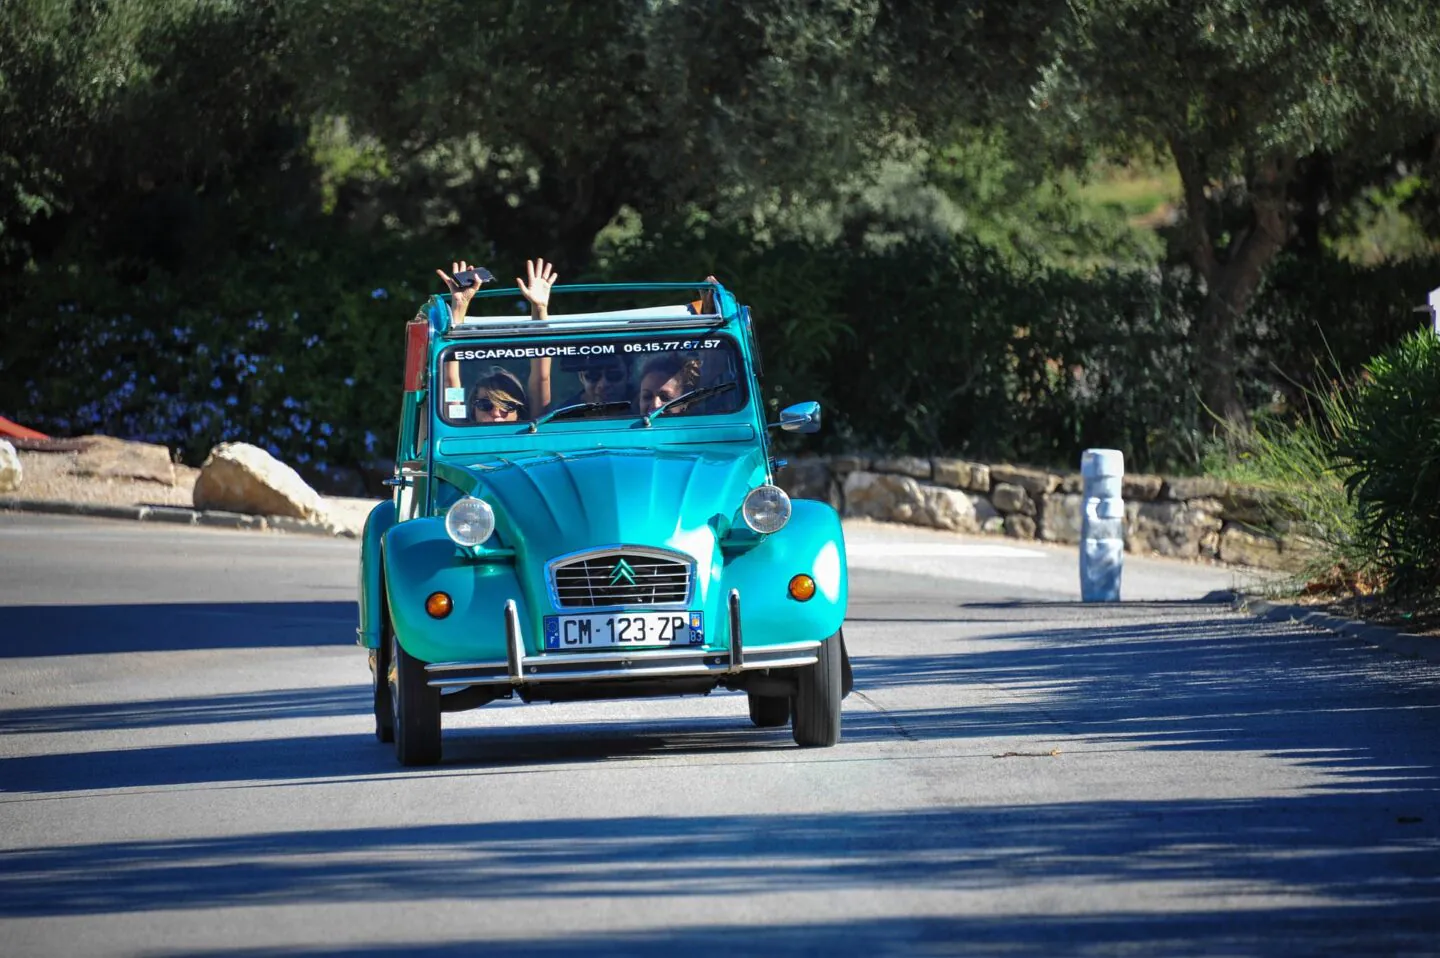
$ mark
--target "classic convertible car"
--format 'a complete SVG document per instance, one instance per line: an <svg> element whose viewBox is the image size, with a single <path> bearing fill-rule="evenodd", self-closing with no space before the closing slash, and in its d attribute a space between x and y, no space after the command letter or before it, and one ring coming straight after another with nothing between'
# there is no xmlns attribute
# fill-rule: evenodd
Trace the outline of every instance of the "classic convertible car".
<svg viewBox="0 0 1440 958"><path fill-rule="evenodd" d="M527 702L711 693L719 688L746 692L750 722L763 728L789 725L800 746L832 746L841 738L841 701L852 683L841 629L847 602L846 555L840 520L829 504L791 498L773 482L769 430L815 431L822 415L816 402L792 405L767 424L749 310L719 283L555 286L552 303L586 308L535 321L504 313L519 300L516 288L482 290L475 299L478 314L454 322L445 296L430 298L407 327L403 395L392 499L379 504L368 517L362 541L358 643L369 651L376 734L408 766L441 760L441 714L514 697Z"/></svg>

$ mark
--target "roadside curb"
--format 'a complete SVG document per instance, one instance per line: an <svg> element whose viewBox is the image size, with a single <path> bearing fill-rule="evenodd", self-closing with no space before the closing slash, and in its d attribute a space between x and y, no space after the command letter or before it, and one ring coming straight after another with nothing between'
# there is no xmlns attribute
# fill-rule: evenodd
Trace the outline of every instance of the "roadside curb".
<svg viewBox="0 0 1440 958"><path fill-rule="evenodd" d="M355 531L326 523L315 522L280 516L260 516L213 510L200 510L177 506L127 506L81 503L59 500L43 500L0 497L0 511L42 513L165 523L227 529L265 531L356 539Z"/></svg>
<svg viewBox="0 0 1440 958"><path fill-rule="evenodd" d="M1237 594L1233 601L1234 609L1271 621L1297 623L1354 638L1399 655L1440 663L1440 638L1410 634L1391 627L1350 620L1302 606L1278 603Z"/></svg>

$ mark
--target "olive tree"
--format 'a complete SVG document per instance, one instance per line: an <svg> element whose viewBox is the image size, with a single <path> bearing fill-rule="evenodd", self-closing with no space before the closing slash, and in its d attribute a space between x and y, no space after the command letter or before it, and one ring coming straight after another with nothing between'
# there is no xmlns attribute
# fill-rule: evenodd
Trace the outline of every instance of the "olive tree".
<svg viewBox="0 0 1440 958"><path fill-rule="evenodd" d="M1052 26L1027 113L1055 136L1124 146L1146 141L1169 150L1178 168L1183 188L1182 250L1206 285L1206 301L1193 335L1202 345L1199 389L1202 399L1214 414L1237 420L1246 411L1238 382L1237 332L1271 262L1291 237L1300 203L1299 181L1306 164L1357 165L1376 162L1440 128L1440 7L1430 0L1071 0L1070 13Z"/></svg>

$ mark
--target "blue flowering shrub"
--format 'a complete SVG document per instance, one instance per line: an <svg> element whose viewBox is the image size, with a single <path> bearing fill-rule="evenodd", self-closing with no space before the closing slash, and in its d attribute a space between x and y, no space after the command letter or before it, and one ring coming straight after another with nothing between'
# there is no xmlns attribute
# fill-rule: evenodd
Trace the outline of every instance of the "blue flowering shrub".
<svg viewBox="0 0 1440 958"><path fill-rule="evenodd" d="M232 268L182 276L150 270L143 283L129 285L81 270L57 268L30 276L9 319L0 358L0 412L55 436L99 433L166 445L184 462L198 464L215 444L231 440L257 444L313 478L389 456L396 405L399 401L404 323L430 288L432 261L407 263L377 255L381 273L368 266L344 269L344 258L314 251L291 255L279 247L267 258L237 261Z"/></svg>

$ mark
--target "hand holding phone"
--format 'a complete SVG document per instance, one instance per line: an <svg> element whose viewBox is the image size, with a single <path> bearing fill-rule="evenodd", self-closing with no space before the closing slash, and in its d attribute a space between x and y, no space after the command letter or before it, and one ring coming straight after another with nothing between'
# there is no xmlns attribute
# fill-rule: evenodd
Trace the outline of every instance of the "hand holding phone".
<svg viewBox="0 0 1440 958"><path fill-rule="evenodd" d="M463 270L454 274L454 282L459 289L466 289L480 286L485 283L494 282L494 275L486 269L478 266L471 269Z"/></svg>

